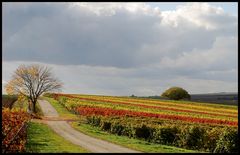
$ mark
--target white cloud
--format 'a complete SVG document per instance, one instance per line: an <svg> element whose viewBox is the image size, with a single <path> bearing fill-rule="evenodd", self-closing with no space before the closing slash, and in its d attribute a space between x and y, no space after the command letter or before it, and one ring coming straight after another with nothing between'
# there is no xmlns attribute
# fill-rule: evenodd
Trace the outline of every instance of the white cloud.
<svg viewBox="0 0 240 155"><path fill-rule="evenodd" d="M212 30L217 29L223 25L228 24L230 24L227 22L231 21L233 22L235 17L232 15L227 14L221 7L214 7L207 3L200 3L194 2L196 3L188 3L184 5L181 5L177 7L176 11L167 11L162 13L163 18L163 22L172 25L176 27L181 24L185 24L182 22L189 22L197 26L206 28L208 30Z"/></svg>
<svg viewBox="0 0 240 155"><path fill-rule="evenodd" d="M78 2L76 3L71 3L69 7L71 9L83 10L87 10L90 12L92 12L98 16L112 16L116 14L116 12L120 11L126 11L133 14L146 14L151 15L155 14L160 14L160 13L159 9L152 9L149 4L143 3L133 3L135 2L122 3L116 2L112 3L100 2L94 3Z"/></svg>
<svg viewBox="0 0 240 155"><path fill-rule="evenodd" d="M203 71L211 69L214 70L231 69L236 67L237 65L237 38L233 37L220 37L215 39L217 40L213 43L213 47L209 49L205 50L194 49L190 52L185 52L177 58L176 59L172 59L168 57L163 57L162 61L160 62L160 66L168 67L170 68L185 69L189 69L199 71Z"/></svg>

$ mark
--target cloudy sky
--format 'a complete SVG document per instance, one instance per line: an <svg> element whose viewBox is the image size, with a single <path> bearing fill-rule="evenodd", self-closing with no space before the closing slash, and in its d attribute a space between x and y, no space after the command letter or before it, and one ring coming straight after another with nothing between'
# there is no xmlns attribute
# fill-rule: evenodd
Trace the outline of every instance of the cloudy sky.
<svg viewBox="0 0 240 155"><path fill-rule="evenodd" d="M228 92L237 92L238 86L238 70L237 66L238 48L238 26L237 3L35 3L13 3L7 2L3 3L2 28L3 55L2 62L2 82L3 86L9 81L14 70L21 64L33 64L37 63L51 67L54 74L64 83L63 93L71 93L113 95L136 95L140 96L159 95L165 90L172 86L182 87L192 94L203 93Z"/></svg>

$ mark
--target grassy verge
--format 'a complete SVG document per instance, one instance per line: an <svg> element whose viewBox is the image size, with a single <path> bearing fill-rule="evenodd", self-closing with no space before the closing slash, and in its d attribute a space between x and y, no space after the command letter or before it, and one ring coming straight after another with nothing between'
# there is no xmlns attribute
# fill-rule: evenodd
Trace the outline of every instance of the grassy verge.
<svg viewBox="0 0 240 155"><path fill-rule="evenodd" d="M28 108L27 102L23 101L25 102L21 102L17 100L15 103L14 103L12 108L17 108L22 109L27 111L27 106Z"/></svg>
<svg viewBox="0 0 240 155"><path fill-rule="evenodd" d="M26 111L27 111L28 107L28 105L27 101L22 102L20 101L16 101L13 106L13 108L18 109L22 109ZM43 115L42 109L41 108L38 102L36 104L36 112L35 116L40 117L44 116Z"/></svg>
<svg viewBox="0 0 240 155"><path fill-rule="evenodd" d="M37 111L36 115L39 116L43 116L44 115L42 110L38 102L36 104L36 111Z"/></svg>
<svg viewBox="0 0 240 155"><path fill-rule="evenodd" d="M67 141L62 137L57 134L45 124L41 123L34 122L30 122L28 128L28 134L26 148L26 152L31 153L76 153L89 152L79 146L73 144Z"/></svg>
<svg viewBox="0 0 240 155"><path fill-rule="evenodd" d="M147 142L143 140L135 139L131 139L125 136L119 136L102 131L96 127L93 127L87 124L81 123L79 126L79 122L73 122L72 121L71 126L77 130L90 136L104 140L120 145L133 149L141 151L151 153L149 152L174 153L193 153L198 151L188 150L170 146L169 146L157 144ZM60 116L68 116L74 117L72 116L73 114L76 118L77 117L76 115L69 112L66 108L59 104L58 104L56 100L49 98L45 97L44 99L48 100L57 111L58 112Z"/></svg>

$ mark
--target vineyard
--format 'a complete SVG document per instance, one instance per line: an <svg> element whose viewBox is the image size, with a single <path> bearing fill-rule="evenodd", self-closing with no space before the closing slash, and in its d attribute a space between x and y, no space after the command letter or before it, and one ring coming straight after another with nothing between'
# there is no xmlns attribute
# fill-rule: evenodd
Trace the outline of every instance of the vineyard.
<svg viewBox="0 0 240 155"><path fill-rule="evenodd" d="M53 94L45 94L46 97L52 97L65 107L70 111L76 114L84 117L87 123L114 134L127 136L133 138L143 139L147 141L162 144L184 148L210 152L236 152L238 148L237 142L238 134L238 113L237 106L218 105L214 104L188 102L178 101L166 101L150 99L140 99L125 97L99 96L85 95Z"/></svg>
<svg viewBox="0 0 240 155"><path fill-rule="evenodd" d="M13 104L18 100L18 97L14 95L2 95L2 153L10 153L23 152L25 151L25 147L27 132L27 123L30 119L30 118L29 114L25 111L20 109L13 108Z"/></svg>
<svg viewBox="0 0 240 155"><path fill-rule="evenodd" d="M25 151L25 147L27 132L27 123L30 119L30 117L25 111L17 109L13 109L11 110L8 108L3 108L2 111L2 153L8 153L23 152Z"/></svg>

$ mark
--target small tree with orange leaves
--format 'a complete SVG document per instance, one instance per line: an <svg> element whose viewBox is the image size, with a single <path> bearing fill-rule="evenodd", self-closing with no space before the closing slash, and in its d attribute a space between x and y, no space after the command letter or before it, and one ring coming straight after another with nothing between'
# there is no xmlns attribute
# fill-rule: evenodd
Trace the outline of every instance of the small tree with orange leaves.
<svg viewBox="0 0 240 155"><path fill-rule="evenodd" d="M8 94L15 94L25 96L28 100L30 110L36 113L36 104L38 99L43 93L48 92L59 90L62 86L62 83L56 78L52 75L50 68L49 68L45 66L41 66L37 64L32 64L34 65L20 65L16 70L12 76L12 79L6 84L5 89Z"/></svg>

